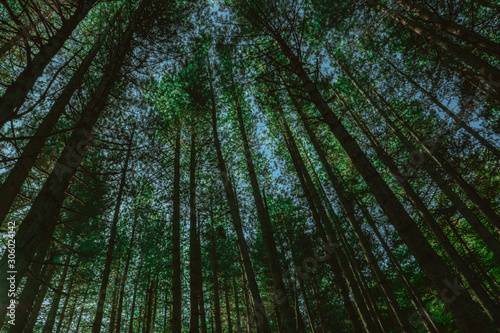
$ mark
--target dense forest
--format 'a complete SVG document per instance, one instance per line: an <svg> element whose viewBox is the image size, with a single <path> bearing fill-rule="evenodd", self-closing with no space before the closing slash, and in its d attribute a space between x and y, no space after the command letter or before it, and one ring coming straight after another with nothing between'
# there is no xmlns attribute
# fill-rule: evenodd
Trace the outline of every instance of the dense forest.
<svg viewBox="0 0 500 333"><path fill-rule="evenodd" d="M0 330L7 333L126 332L279 333L380 332L500 332L500 0L0 0Z"/></svg>

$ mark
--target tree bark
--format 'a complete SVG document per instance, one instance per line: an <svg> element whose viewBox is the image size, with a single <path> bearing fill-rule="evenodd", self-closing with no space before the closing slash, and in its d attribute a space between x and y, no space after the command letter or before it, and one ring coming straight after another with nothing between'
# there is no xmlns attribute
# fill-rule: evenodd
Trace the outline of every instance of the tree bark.
<svg viewBox="0 0 500 333"><path fill-rule="evenodd" d="M95 317L92 327L92 333L99 333L101 330L102 322L104 311L104 306L112 264L115 245L117 234L117 229L125 186L126 184L127 174L132 150L135 128L134 128L129 141L129 146L122 170L120 183L118 191L116 204L110 229L110 236L108 243L101 284Z"/></svg>
<svg viewBox="0 0 500 333"><path fill-rule="evenodd" d="M132 254L133 244L134 246L135 233L137 225L138 218L136 214L134 221L132 229L132 233L130 243L127 252L127 256L124 270L122 279L121 279L119 296L117 314L117 318L116 333L120 333L122 324L123 301L125 294L125 288Z"/></svg>
<svg viewBox="0 0 500 333"><path fill-rule="evenodd" d="M190 181L189 188L190 223L190 265L189 263L190 272L190 332L195 333L199 332L200 326L199 327L200 314L199 305L201 282L201 257L197 257L200 253L198 248L199 240L197 225L196 196L196 147L196 131L193 125L191 129L190 167L189 172Z"/></svg>
<svg viewBox="0 0 500 333"><path fill-rule="evenodd" d="M180 218L180 147L181 133L180 128L177 128L175 136L174 167L173 201L172 239L172 252L173 256L172 263L172 309L171 316L172 332L181 332L182 328L182 302L181 279L181 252L180 231L181 227Z"/></svg>
<svg viewBox="0 0 500 333"><path fill-rule="evenodd" d="M279 257L273 232L272 225L268 210L266 209L259 186L251 151L244 123L242 108L239 97L236 97L236 109L238 118L240 133L241 133L248 173L250 180L254 201L257 208L257 213L264 241L264 246L270 269L275 292L280 298L278 301L278 306L285 330L290 333L299 332L295 326L293 312L291 305L287 296L287 290L283 281L283 273L279 261Z"/></svg>
<svg viewBox="0 0 500 333"><path fill-rule="evenodd" d="M53 333L53 329L55 322L58 310L59 310L59 305L64 286L68 272L71 259L71 255L72 254L68 255L64 263L64 268L58 285L54 296L52 302L50 309L47 315L47 319L44 326L43 325L42 333Z"/></svg>
<svg viewBox="0 0 500 333"><path fill-rule="evenodd" d="M271 333L267 316L260 294L259 288L257 283L252 265L248 248L243 231L241 218L239 212L236 195L233 189L232 181L227 170L222 152L222 147L218 135L216 109L214 90L211 81L209 80L211 86L212 96L211 102L212 110L212 132L217 156L218 166L222 179L227 201L230 209L230 213L237 237L238 243L238 247L241 253L250 291L255 307L254 313L258 325L263 333Z"/></svg>

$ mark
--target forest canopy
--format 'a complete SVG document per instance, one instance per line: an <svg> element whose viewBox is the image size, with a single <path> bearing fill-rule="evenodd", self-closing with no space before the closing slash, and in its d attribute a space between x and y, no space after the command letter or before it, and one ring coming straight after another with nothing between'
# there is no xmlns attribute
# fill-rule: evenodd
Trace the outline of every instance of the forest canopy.
<svg viewBox="0 0 500 333"><path fill-rule="evenodd" d="M500 0L63 0L0 0L0 331L9 333L120 332L284 333L373 332L500 332Z"/></svg>

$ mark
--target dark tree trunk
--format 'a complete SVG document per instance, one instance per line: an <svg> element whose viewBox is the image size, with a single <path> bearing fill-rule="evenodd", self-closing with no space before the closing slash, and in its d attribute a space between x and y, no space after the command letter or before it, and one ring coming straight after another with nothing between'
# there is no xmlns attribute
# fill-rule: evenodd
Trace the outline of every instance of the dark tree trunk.
<svg viewBox="0 0 500 333"><path fill-rule="evenodd" d="M199 331L200 327L199 323L200 319L200 313L199 302L202 284L201 273L201 257L199 257L200 251L198 248L199 240L197 224L196 197L196 131L193 125L191 129L190 167L189 172L190 181L189 190L190 222L190 265L189 263L190 272L190 332L194 333Z"/></svg>
<svg viewBox="0 0 500 333"><path fill-rule="evenodd" d="M287 291L282 277L283 273L279 262L279 258L270 217L260 190L252 156L252 152L249 144L244 122L241 103L237 96L236 107L238 120L244 148L244 152L254 200L257 209L257 213L264 241L264 246L270 269L275 292L280 297L277 308L279 309L285 331L291 333L298 332L293 319L293 311L287 296Z"/></svg>
<svg viewBox="0 0 500 333"><path fill-rule="evenodd" d="M123 301L125 294L125 289L132 253L133 246L135 237L135 233L138 220L138 216L135 216L130 243L128 248L126 261L122 279L121 279L119 295L117 314L117 318L116 333L120 333L122 324Z"/></svg>
<svg viewBox="0 0 500 333"><path fill-rule="evenodd" d="M71 255L68 255L64 263L64 268L58 285L55 292L50 309L47 315L47 319L44 326L43 325L42 333L53 333L53 330L58 310L59 310L59 305L64 286L69 269L69 265L71 261Z"/></svg>
<svg viewBox="0 0 500 333"><path fill-rule="evenodd" d="M171 320L173 332L181 332L182 326L182 303L181 280L181 253L180 230L181 226L180 221L180 145L181 135L180 128L177 128L175 136L174 171L173 198L173 209L172 232L172 253L173 257L172 262L172 305Z"/></svg>
<svg viewBox="0 0 500 333"><path fill-rule="evenodd" d="M227 201L230 209L230 213L237 237L238 243L238 247L243 259L244 270L248 280L248 284L255 308L254 314L258 325L263 333L271 333L267 316L260 294L259 288L257 283L252 265L248 248L243 231L242 223L237 202L236 195L234 191L232 181L226 167L222 151L222 146L219 139L218 132L215 97L213 88L211 85L212 97L211 101L212 115L212 132L217 156L218 166L222 179Z"/></svg>
<svg viewBox="0 0 500 333"><path fill-rule="evenodd" d="M219 287L218 255L216 245L216 234L214 226L212 207L210 207L211 235L212 233L212 258L213 280L213 296L214 308L212 312L212 317L215 323L215 333L222 333L221 309L220 306L220 285Z"/></svg>
<svg viewBox="0 0 500 333"><path fill-rule="evenodd" d="M119 219L122 202L127 176L132 149L135 129L134 129L130 138L129 146L122 171L120 183L118 191L116 204L110 229L110 236L108 243L100 290L95 317L92 327L92 333L99 333L101 330L102 322L104 311L104 306L113 259L113 255L114 251L117 234L117 227Z"/></svg>

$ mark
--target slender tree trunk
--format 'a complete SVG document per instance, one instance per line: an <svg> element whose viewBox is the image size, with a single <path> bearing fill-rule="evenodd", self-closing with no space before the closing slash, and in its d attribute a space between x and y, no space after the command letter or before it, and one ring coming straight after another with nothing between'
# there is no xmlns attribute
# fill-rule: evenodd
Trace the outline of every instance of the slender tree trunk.
<svg viewBox="0 0 500 333"><path fill-rule="evenodd" d="M203 274L204 273L200 272L199 296L200 317L201 325L201 332L203 333L207 333L208 331L206 318L205 303L203 287ZM201 228L200 228L197 236L197 240L198 244L197 243L198 256L201 261Z"/></svg>
<svg viewBox="0 0 500 333"><path fill-rule="evenodd" d="M173 210L172 233L172 251L173 255L172 264L172 311L171 315L172 331L175 332L181 332L182 326L182 303L181 280L181 252L180 231L181 227L180 218L180 145L181 135L180 128L177 128L175 136L174 171L173 198Z"/></svg>
<svg viewBox="0 0 500 333"><path fill-rule="evenodd" d="M141 276L142 268L142 260L137 273L135 281L134 289L132 301L132 305L130 314L129 325L128 333L134 333L134 325L133 327L134 322L135 310L137 298L137 294Z"/></svg>
<svg viewBox="0 0 500 333"><path fill-rule="evenodd" d="M134 223L132 229L131 240L127 252L127 256L124 270L122 279L121 279L119 295L117 314L117 318L116 333L120 333L122 324L123 301L125 294L125 289L132 253L133 246L135 237L135 233L138 220L137 214L134 219Z"/></svg>
<svg viewBox="0 0 500 333"><path fill-rule="evenodd" d="M92 333L99 333L101 330L102 322L104 311L104 306L112 264L115 245L117 234L117 229L125 186L126 184L127 174L132 150L135 127L130 138L129 146L122 171L120 183L118 191L116 204L110 230L110 236L108 243L101 285L95 317L92 327Z"/></svg>
<svg viewBox="0 0 500 333"><path fill-rule="evenodd" d="M41 75L46 67L63 46L79 23L87 14L96 2L96 0L86 0L77 3L76 9L72 16L67 20L63 24L56 34L52 36L46 44L41 47L37 55L29 61L27 66L24 70L6 90L0 99L0 128L10 119L15 116L16 109L23 104L28 93Z"/></svg>
<svg viewBox="0 0 500 333"><path fill-rule="evenodd" d="M150 288L146 289L147 298L145 314L145 330L143 330L147 333L151 333L152 325L152 317L153 305L154 289L153 282L150 282L149 287Z"/></svg>
<svg viewBox="0 0 500 333"><path fill-rule="evenodd" d="M248 333L252 333L251 324L250 326L251 321L251 317L250 312L251 314L249 297L247 289L247 284L244 269L243 260L240 253L239 259L240 263L241 271L242 284L243 296L244 294L245 314L246 321L245 325L247 332Z"/></svg>
<svg viewBox="0 0 500 333"><path fill-rule="evenodd" d="M65 325L64 324L64 328L60 328L65 332L71 332L71 325L72 325L76 310L78 299L77 295L75 298L74 296L74 301L72 302L71 307L69 313L68 319Z"/></svg>
<svg viewBox="0 0 500 333"><path fill-rule="evenodd" d="M339 244L331 223L327 215L318 193L311 180L304 163L300 155L296 144L285 117L282 109L278 107L280 114L280 119L284 129L284 136L290 155L293 164L296 170L318 230L324 242L328 243L328 238L335 244ZM373 332L378 331L370 317L369 311L364 302L361 291L355 281L353 273L348 264L346 255L336 246L334 246L334 256L330 261L331 265L336 277L336 283L339 288L351 321L357 332L361 330L357 321L358 317L352 307L348 292L350 289L360 318L366 330ZM339 272L343 272L345 276L345 281L339 276ZM324 229L327 229L326 234Z"/></svg>
<svg viewBox="0 0 500 333"><path fill-rule="evenodd" d="M83 313L86 307L82 306L78 317L77 324L75 330L75 332L80 332L79 330L82 318L83 318ZM89 288L87 288L84 295L83 299L82 304L86 304L87 299L88 295ZM68 333L69 333L69 329L68 328Z"/></svg>
<svg viewBox="0 0 500 333"><path fill-rule="evenodd" d="M190 272L190 332L195 333L199 332L199 321L200 317L199 304L201 281L201 258L197 256L200 252L198 248L199 239L197 226L196 203L196 131L193 125L191 129L190 167L189 170L190 183L189 192L190 218L190 265L189 263Z"/></svg>
<svg viewBox="0 0 500 333"><path fill-rule="evenodd" d="M47 315L47 319L44 326L43 325L42 333L53 333L53 329L55 322L60 301L69 268L69 265L71 261L71 255L68 255L64 263L64 268L58 285L54 296L52 302L50 309Z"/></svg>
<svg viewBox="0 0 500 333"><path fill-rule="evenodd" d="M224 292L225 296L226 314L228 331L229 333L233 333L232 323L231 316L230 306L229 301L229 291L230 289L228 281L226 279L225 284L225 288Z"/></svg>
<svg viewBox="0 0 500 333"><path fill-rule="evenodd" d="M75 278L75 274L72 274L69 281L69 284L63 305L62 310L59 316L59 320L57 325L56 328L55 333L60 333L61 331L62 325L67 315L67 308L72 291L74 283Z"/></svg>
<svg viewBox="0 0 500 333"><path fill-rule="evenodd" d="M117 313L118 301L120 289L120 283L119 285L120 278L119 273L119 269L117 269L116 274L116 278L115 278L113 295L111 305L111 311L109 329L109 333L114 333L117 325ZM119 261L118 267L120 267L120 263Z"/></svg>
<svg viewBox="0 0 500 333"><path fill-rule="evenodd" d="M261 228L264 241L264 246L270 267L273 284L275 289L275 293L280 295L278 305L285 331L291 333L298 332L293 319L293 311L287 296L287 291L282 277L283 273L279 261L279 256L276 247L271 221L268 210L266 209L259 186L251 151L244 123L243 115L239 97L237 97L236 106L240 130L244 148L244 153L251 184L254 201L257 208L257 213Z"/></svg>
<svg viewBox="0 0 500 333"><path fill-rule="evenodd" d="M306 310L307 317L309 324L310 332L312 333L316 333L316 331L314 321L313 311L310 304L309 299L308 299L304 284L303 284L302 280L299 279L299 287L302 298L303 299ZM321 310L317 309L318 313L321 312L319 311Z"/></svg>
<svg viewBox="0 0 500 333"><path fill-rule="evenodd" d="M239 305L238 292L237 288L236 279L234 275L232 277L232 283L234 298L235 307L236 321L236 331L237 333L241 333L241 322Z"/></svg>
<svg viewBox="0 0 500 333"><path fill-rule="evenodd" d="M257 283L252 265L248 248L243 231L241 218L239 212L236 195L233 188L232 181L227 170L222 152L222 147L218 135L216 109L215 99L213 87L211 85L212 97L212 130L218 163L218 167L221 174L222 179L227 201L230 209L230 213L237 237L239 250L242 256L246 275L247 277L250 291L255 307L255 316L258 324L263 333L271 333L267 316L260 294L259 288Z"/></svg>
<svg viewBox="0 0 500 333"><path fill-rule="evenodd" d="M211 223L212 245L212 258L213 280L213 296L214 308L212 314L215 324L215 333L222 333L221 311L220 304L220 296L218 262L218 255L216 245L216 235L213 218L212 206L210 206L210 219Z"/></svg>

